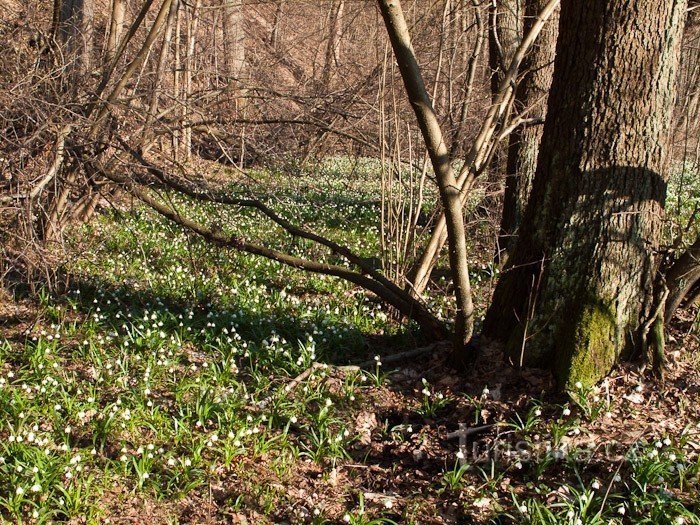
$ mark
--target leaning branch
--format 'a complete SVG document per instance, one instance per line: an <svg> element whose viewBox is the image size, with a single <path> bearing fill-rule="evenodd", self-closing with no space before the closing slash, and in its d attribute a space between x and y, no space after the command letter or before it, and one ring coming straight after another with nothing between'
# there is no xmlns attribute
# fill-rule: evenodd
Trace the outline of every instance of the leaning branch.
<svg viewBox="0 0 700 525"><path fill-rule="evenodd" d="M337 277L357 285L375 294L383 301L397 309L401 314L416 321L426 332L439 339L445 337L446 332L444 325L424 307L400 289L398 293L368 275L353 271L343 266L313 261L298 257L251 242L241 236L228 235L220 230L209 228L184 216L172 207L164 204L155 198L138 183L104 170L99 170L100 174L111 181L119 184L129 193L161 215L177 224L211 242L220 246L234 249L273 260L285 265L310 272Z"/></svg>

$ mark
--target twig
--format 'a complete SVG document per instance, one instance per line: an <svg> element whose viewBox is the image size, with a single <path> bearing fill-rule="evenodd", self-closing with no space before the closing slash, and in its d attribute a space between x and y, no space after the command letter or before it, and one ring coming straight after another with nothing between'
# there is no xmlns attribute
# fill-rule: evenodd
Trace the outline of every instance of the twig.
<svg viewBox="0 0 700 525"><path fill-rule="evenodd" d="M256 404L256 408L264 408L282 392L287 393L293 390L302 382L311 376L316 370L324 369L333 369L344 372L360 372L360 367L351 365L341 366L335 366L324 363L314 362L311 366L298 375L283 387Z"/></svg>
<svg viewBox="0 0 700 525"><path fill-rule="evenodd" d="M424 347L414 349L396 354L389 355L381 358L382 363L391 363L400 362L410 358L417 357L434 352L441 347L449 348L451 343L443 341ZM360 368L366 368L375 364L376 360L368 360L355 365Z"/></svg>

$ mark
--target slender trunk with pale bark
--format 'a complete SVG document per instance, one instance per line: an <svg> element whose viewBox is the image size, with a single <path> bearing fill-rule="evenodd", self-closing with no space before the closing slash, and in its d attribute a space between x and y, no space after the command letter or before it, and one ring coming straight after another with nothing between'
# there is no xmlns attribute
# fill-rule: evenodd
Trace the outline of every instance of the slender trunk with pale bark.
<svg viewBox="0 0 700 525"><path fill-rule="evenodd" d="M245 67L245 37L243 29L243 9L242 0L224 0L223 32L224 38L225 60L224 58L226 76L230 82L240 83Z"/></svg>
<svg viewBox="0 0 700 525"><path fill-rule="evenodd" d="M112 0L112 9L110 19L110 23L105 55L106 57L106 62L109 63L115 58L121 40L125 22L126 4L126 0Z"/></svg>
<svg viewBox="0 0 700 525"><path fill-rule="evenodd" d="M491 71L491 87L492 97L496 97L501 83L522 38L523 30L523 23L522 0L493 0L489 9L489 64ZM539 14L538 10L535 15Z"/></svg>
<svg viewBox="0 0 700 525"><path fill-rule="evenodd" d="M455 316L454 350L453 355L457 364L464 364L474 356L465 355L466 344L472 336L474 311L472 300L467 260L466 236L459 187L451 165L448 149L446 145L417 61L400 1L396 0L378 0L379 5L406 90L407 95L415 113L435 175L441 199L445 212L450 264L454 285L457 310Z"/></svg>
<svg viewBox="0 0 700 525"><path fill-rule="evenodd" d="M344 0L340 0L331 6L329 37L327 44L325 62L321 79L322 85L327 86L332 77L332 73L334 69L340 61L342 29L342 25L344 8Z"/></svg>

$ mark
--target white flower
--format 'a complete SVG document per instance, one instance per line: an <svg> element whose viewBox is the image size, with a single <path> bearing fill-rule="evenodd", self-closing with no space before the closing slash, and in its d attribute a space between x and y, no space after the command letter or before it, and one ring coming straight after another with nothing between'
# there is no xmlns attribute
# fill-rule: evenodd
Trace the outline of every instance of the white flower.
<svg viewBox="0 0 700 525"><path fill-rule="evenodd" d="M18 486L15 491L17 495L23 495L24 493L25 492L23 487L19 486Z"/></svg>
<svg viewBox="0 0 700 525"><path fill-rule="evenodd" d="M460 460L465 458L465 456L462 450L459 450L456 455L457 458L460 459Z"/></svg>
<svg viewBox="0 0 700 525"><path fill-rule="evenodd" d="M542 413L540 409L536 409L534 413L536 417L537 416L541 416Z"/></svg>
<svg viewBox="0 0 700 525"><path fill-rule="evenodd" d="M583 387L582 383L579 381L575 383L575 387L578 389L582 389Z"/></svg>
<svg viewBox="0 0 700 525"><path fill-rule="evenodd" d="M564 416L569 416L571 413L571 411L568 407L564 409L562 413L563 413Z"/></svg>
<svg viewBox="0 0 700 525"><path fill-rule="evenodd" d="M592 484L592 488L595 490L598 490L600 488L600 484L598 480L594 480Z"/></svg>
<svg viewBox="0 0 700 525"><path fill-rule="evenodd" d="M617 509L618 514L623 515L625 515L626 511L624 505L620 505Z"/></svg>
<svg viewBox="0 0 700 525"><path fill-rule="evenodd" d="M520 512L524 514L526 514L528 511L528 509L526 505L521 505L519 508Z"/></svg>
<svg viewBox="0 0 700 525"><path fill-rule="evenodd" d="M41 491L42 489L41 485L37 483L31 487L31 491L36 493Z"/></svg>

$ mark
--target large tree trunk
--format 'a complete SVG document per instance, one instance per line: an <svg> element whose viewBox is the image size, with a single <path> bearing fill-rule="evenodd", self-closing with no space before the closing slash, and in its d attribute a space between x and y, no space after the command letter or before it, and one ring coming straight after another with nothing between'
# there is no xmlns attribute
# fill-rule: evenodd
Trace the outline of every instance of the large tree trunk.
<svg viewBox="0 0 700 525"><path fill-rule="evenodd" d="M509 251L515 236L532 187L537 164L537 158L543 131L543 126L528 126L517 128L509 137L505 191L498 246L498 252ZM555 14L523 61L522 67L523 73L516 90L515 110L519 112L527 111L528 118L544 119L546 115L547 97L551 86L558 29L558 15ZM529 31L533 22L546 5L546 0L526 0L525 9L525 32Z"/></svg>
<svg viewBox="0 0 700 525"><path fill-rule="evenodd" d="M484 333L488 338L502 340L513 363L551 366L562 389L579 382L590 385L609 372L613 365L642 343L646 322L653 311L654 281L659 262L655 258L665 200L671 112L674 100L676 70L686 6L685 0L563 0L554 76L533 190L508 267L499 282L485 320Z"/></svg>

